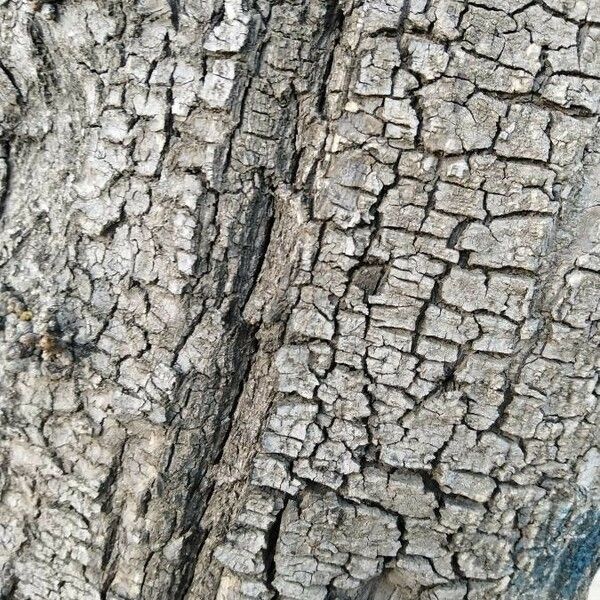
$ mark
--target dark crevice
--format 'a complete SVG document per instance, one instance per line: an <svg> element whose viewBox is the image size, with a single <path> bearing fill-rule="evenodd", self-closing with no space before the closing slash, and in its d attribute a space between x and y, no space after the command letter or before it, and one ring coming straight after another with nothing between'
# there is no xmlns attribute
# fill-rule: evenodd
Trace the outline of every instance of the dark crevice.
<svg viewBox="0 0 600 600"><path fill-rule="evenodd" d="M324 118L328 85L334 62L336 49L340 41L344 26L344 15L336 0L329 0L327 4L327 8L323 23L323 27L316 44L317 49L321 50L325 47L330 47L323 69L318 71L318 88L316 95L315 109L318 115Z"/></svg>
<svg viewBox="0 0 600 600"><path fill-rule="evenodd" d="M0 59L0 70L7 78L16 91L17 98L17 102L19 106L23 106L25 101L22 93L18 85L14 76L10 70L5 66Z"/></svg>
<svg viewBox="0 0 600 600"><path fill-rule="evenodd" d="M28 22L27 30L32 42L37 58L40 63L40 68L36 69L42 89L42 93L47 103L51 103L54 96L54 91L58 85L56 69L53 63L46 45L42 28L35 17L31 17Z"/></svg>
<svg viewBox="0 0 600 600"><path fill-rule="evenodd" d="M171 14L171 20L173 27L176 31L179 29L180 16L180 6L179 4L180 0L167 0L170 8Z"/></svg>
<svg viewBox="0 0 600 600"><path fill-rule="evenodd" d="M273 600L277 599L279 595L273 586L273 583L276 573L275 555L283 516L285 509L285 505L276 517L275 521L268 532L266 542L266 548L264 552L265 576L265 583L268 589L274 593Z"/></svg>
<svg viewBox="0 0 600 600"><path fill-rule="evenodd" d="M0 158L4 163L5 167L5 173L0 182L0 220L4 215L5 213L9 195L11 191L12 163L11 165L11 146L9 140L2 145L2 148Z"/></svg>

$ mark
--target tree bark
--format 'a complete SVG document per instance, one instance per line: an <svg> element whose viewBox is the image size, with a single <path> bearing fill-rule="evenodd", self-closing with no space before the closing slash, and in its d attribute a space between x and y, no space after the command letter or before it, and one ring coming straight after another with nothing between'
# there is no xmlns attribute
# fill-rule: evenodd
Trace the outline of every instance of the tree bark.
<svg viewBox="0 0 600 600"><path fill-rule="evenodd" d="M2 0L0 8L0 191L1 353L0 597L4 599L165 600L561 600L583 599L600 558L600 501L598 423L600 223L600 2L594 0L142 0L135 2L80 0Z"/></svg>

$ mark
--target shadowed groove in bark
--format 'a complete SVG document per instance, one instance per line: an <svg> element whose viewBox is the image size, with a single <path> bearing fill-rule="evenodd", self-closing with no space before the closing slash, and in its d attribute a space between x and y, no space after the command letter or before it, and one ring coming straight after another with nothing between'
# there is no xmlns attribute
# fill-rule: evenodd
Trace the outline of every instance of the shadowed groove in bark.
<svg viewBox="0 0 600 600"><path fill-rule="evenodd" d="M44 97L47 103L51 103L54 96L54 91L58 86L58 80L55 66L53 62L44 38L43 28L38 21L36 16L31 16L29 21L28 30L35 52L35 57L39 64L39 75Z"/></svg>

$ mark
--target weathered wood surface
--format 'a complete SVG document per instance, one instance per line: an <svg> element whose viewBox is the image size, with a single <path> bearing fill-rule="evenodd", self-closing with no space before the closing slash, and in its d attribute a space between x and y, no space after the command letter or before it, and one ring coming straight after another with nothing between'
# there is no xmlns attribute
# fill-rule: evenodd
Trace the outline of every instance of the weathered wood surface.
<svg viewBox="0 0 600 600"><path fill-rule="evenodd" d="M2 328L0 351L0 597L7 600L336 600L570 600L583 597L599 557L598 344L600 248L600 2L596 0L223 0L66 0L60 3L2 0L0 10L0 260Z"/></svg>

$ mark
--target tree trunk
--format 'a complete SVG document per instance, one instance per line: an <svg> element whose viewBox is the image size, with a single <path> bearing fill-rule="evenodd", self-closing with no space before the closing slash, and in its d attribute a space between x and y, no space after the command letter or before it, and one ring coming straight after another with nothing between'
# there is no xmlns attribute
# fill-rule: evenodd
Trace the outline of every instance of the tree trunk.
<svg viewBox="0 0 600 600"><path fill-rule="evenodd" d="M583 598L600 559L598 407L600 228L600 2L596 0L245 0L63 0L2 0L0 10L0 181L1 359L0 597L7 600L267 600L570 600Z"/></svg>

